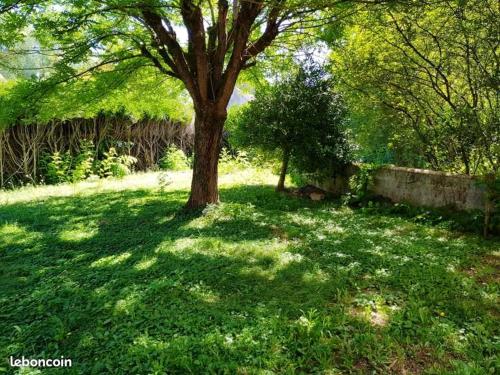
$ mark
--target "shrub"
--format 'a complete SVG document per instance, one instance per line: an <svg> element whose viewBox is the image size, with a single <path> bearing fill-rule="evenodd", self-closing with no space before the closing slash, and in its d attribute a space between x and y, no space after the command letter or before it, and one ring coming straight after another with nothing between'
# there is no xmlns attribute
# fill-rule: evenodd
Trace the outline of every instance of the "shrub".
<svg viewBox="0 0 500 375"><path fill-rule="evenodd" d="M76 155L72 155L69 151L63 152L55 152L52 154L46 154L42 159L41 167L43 180L49 184L54 184L66 182L78 182L86 179L92 176L104 177L122 177L131 173L133 167L136 163L137 159L129 155L119 155L114 147L103 153L103 160L95 160L95 148L93 142L84 140L80 145L80 150Z"/></svg>
<svg viewBox="0 0 500 375"><path fill-rule="evenodd" d="M242 151L238 152L233 155L226 149L222 149L219 161L219 172L222 174L226 174L235 172L249 167L250 163L246 153Z"/></svg>
<svg viewBox="0 0 500 375"><path fill-rule="evenodd" d="M74 168L72 174L72 181L76 182L87 179L89 177L93 174L94 162L94 153L95 151L93 142L85 140L81 142L79 154L74 158Z"/></svg>
<svg viewBox="0 0 500 375"><path fill-rule="evenodd" d="M189 169L190 165L189 160L182 150L178 149L175 145L170 145L165 152L164 156L160 160L159 165L162 170L178 171L183 170Z"/></svg>
<svg viewBox="0 0 500 375"><path fill-rule="evenodd" d="M372 197L370 190L373 186L373 176L376 170L383 166L377 166L370 164L363 164L359 166L359 171L349 178L349 184L350 192L346 194L343 198L344 204L351 205L355 205L364 203L370 200Z"/></svg>
<svg viewBox="0 0 500 375"><path fill-rule="evenodd" d="M45 171L44 176L47 183L52 184L56 184L65 182L69 181L70 171L72 162L72 158L69 152L56 152L50 155L46 155L43 159L43 163L45 166Z"/></svg>
<svg viewBox="0 0 500 375"><path fill-rule="evenodd" d="M123 177L131 173L133 165L136 164L137 160L136 158L129 155L118 155L115 148L111 147L108 151L104 153L104 159L100 163L99 172L99 176L104 178L109 177Z"/></svg>
<svg viewBox="0 0 500 375"><path fill-rule="evenodd" d="M235 138L240 145L254 147L275 156L279 154L283 161L277 190L283 190L286 175L291 167L307 175L330 175L343 169L350 159L350 149L344 129L347 121L347 113L342 96L332 90L334 83L321 67L313 65L300 68L297 74L286 77L276 84L257 90L255 99L235 114L236 119L230 119L230 126L235 128Z"/></svg>

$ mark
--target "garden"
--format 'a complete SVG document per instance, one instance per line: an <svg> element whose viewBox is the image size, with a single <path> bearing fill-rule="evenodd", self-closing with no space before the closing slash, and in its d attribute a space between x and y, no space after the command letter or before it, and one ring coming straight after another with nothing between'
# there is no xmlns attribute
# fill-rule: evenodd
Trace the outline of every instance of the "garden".
<svg viewBox="0 0 500 375"><path fill-rule="evenodd" d="M381 214L375 208L351 209L334 202L316 202L276 194L272 185L276 177L266 172L248 169L221 176L221 204L196 215L181 211L189 192L189 173L176 172L176 182L161 191L155 175L135 175L103 184L98 182L27 189L2 194L0 241L2 249L1 356L71 357L75 374L88 373L146 374L151 373L339 373L457 373L470 374L493 373L497 370L498 296L498 242L459 233L394 214Z"/></svg>
<svg viewBox="0 0 500 375"><path fill-rule="evenodd" d="M446 374L477 375L499 373L500 177L500 126L498 64L498 3L492 0L395 1L235 0L116 1L0 0L0 374Z"/></svg>

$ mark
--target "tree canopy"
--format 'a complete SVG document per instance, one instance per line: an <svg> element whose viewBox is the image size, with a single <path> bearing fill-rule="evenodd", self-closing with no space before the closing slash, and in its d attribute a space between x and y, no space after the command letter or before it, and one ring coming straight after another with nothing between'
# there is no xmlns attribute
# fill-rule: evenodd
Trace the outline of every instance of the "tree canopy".
<svg viewBox="0 0 500 375"><path fill-rule="evenodd" d="M399 160L399 163L415 164L421 158L426 166L436 169L475 173L498 171L500 150L499 64L498 51L500 40L498 36L500 14L497 0L479 0L461 1L448 0L422 5L420 12L409 12L404 9L394 9L373 13L361 12L357 14L345 35L345 43L334 49L333 65L345 85L345 90L359 117L359 125L356 132L361 138L365 151L371 147L370 143L384 138L391 149L406 157L414 155L413 159Z"/></svg>
<svg viewBox="0 0 500 375"><path fill-rule="evenodd" d="M51 87L36 79L27 79L19 78L0 83L0 129L20 123L25 124L43 124L48 123L52 120L66 120L76 118L94 118L100 115L123 115L134 121L146 118L169 119L176 121L190 122L193 114L191 100L179 83L159 78L156 71L149 69L144 69L125 76L113 72L59 86Z"/></svg>

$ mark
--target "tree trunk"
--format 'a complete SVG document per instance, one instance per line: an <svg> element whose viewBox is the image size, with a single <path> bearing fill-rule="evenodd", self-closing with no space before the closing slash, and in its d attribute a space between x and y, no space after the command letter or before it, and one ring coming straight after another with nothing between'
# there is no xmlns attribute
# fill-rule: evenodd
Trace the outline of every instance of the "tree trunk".
<svg viewBox="0 0 500 375"><path fill-rule="evenodd" d="M187 203L186 207L190 209L195 209L202 208L210 204L215 204L219 202L218 183L218 166L223 128L226 117L226 113L218 115L214 109L209 108L202 111L197 111L195 122L194 162L190 197Z"/></svg>
<svg viewBox="0 0 500 375"><path fill-rule="evenodd" d="M277 186L276 191L280 192L285 191L285 181L287 173L290 156L290 152L289 150L285 150L284 152L282 164L279 181Z"/></svg>
<svg viewBox="0 0 500 375"><path fill-rule="evenodd" d="M496 178L494 173L490 173L485 176L486 194L485 206L484 213L484 220L483 235L486 239L490 233L491 220L495 210L495 206L496 194L494 185L495 183L495 178Z"/></svg>

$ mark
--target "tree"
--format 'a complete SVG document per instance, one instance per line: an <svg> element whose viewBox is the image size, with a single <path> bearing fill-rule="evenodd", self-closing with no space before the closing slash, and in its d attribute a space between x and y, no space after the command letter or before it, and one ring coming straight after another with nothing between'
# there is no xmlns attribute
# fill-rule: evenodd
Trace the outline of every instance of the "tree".
<svg viewBox="0 0 500 375"><path fill-rule="evenodd" d="M349 147L344 130L347 118L344 103L341 96L332 90L334 83L321 67L313 65L299 68L298 73L284 78L275 84L257 91L255 99L244 108L236 121L236 137L241 145L252 146L268 152L281 151L282 163L277 191L285 191L285 179L291 163L299 172L314 174L332 173L342 170L349 160Z"/></svg>
<svg viewBox="0 0 500 375"><path fill-rule="evenodd" d="M462 172L467 174L486 173L498 171L500 166L500 131L498 33L500 15L497 0L474 0L466 1L444 0L423 5L420 12L408 12L403 9L392 9L382 14L360 14L351 28L346 41L333 55L344 84L352 99L368 112L375 108L390 121L367 122L367 140L373 140L375 133L372 129L383 127L390 131L394 148L401 148L406 152L418 145L420 155L432 169Z"/></svg>
<svg viewBox="0 0 500 375"><path fill-rule="evenodd" d="M230 3L226 0L106 0L92 1L47 0L38 2L37 6L32 8L30 20L38 39L44 44L46 50L58 56L53 82L60 83L100 71L111 65L127 74L132 70L150 64L164 75L182 81L192 100L196 117L195 126L195 149L193 177L188 207L194 208L218 201L217 168L222 131L227 115L227 105L241 72L255 64L259 55L269 47L280 36L286 35L296 42L300 35L308 35L308 31L335 20L337 15L328 11L338 4L340 11L352 10L353 5L359 4L380 3L380 0L234 0ZM182 30L186 33L186 40L180 37ZM23 7L17 4L18 11Z"/></svg>
<svg viewBox="0 0 500 375"><path fill-rule="evenodd" d="M22 0L6 0L0 4L0 14L6 13L7 12L13 9L17 6L21 4Z"/></svg>

